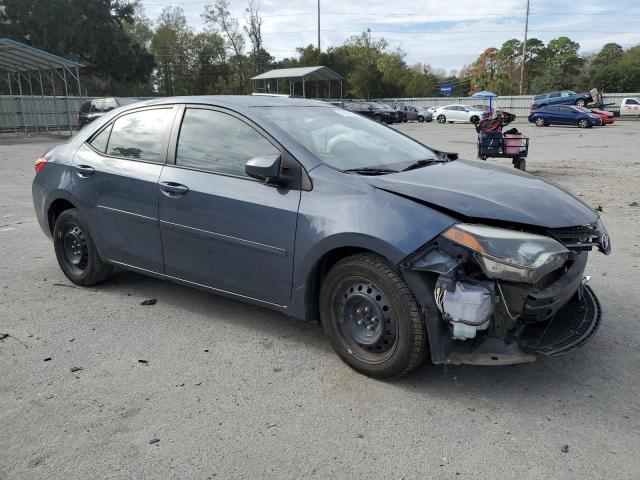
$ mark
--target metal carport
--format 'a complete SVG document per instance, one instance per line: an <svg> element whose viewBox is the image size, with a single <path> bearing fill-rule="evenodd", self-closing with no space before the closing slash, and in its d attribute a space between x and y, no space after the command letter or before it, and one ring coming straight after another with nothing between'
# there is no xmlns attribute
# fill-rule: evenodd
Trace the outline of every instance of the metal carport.
<svg viewBox="0 0 640 480"><path fill-rule="evenodd" d="M331 69L325 66L316 66L312 67L305 67L278 69L271 70L251 78L254 85L254 92L263 93L271 93L271 81L276 80L276 94L280 94L279 87L279 80L288 79L289 87L289 96L295 96L295 87L296 81L301 82L302 86L302 96L306 98L306 82L316 82L316 98L318 90L317 86L319 81L324 81L328 82L329 89L327 89L331 98L331 81L335 81L339 82L340 88L340 97L342 99L343 77ZM256 88L257 82L262 81L264 86L261 92Z"/></svg>
<svg viewBox="0 0 640 480"><path fill-rule="evenodd" d="M57 130L59 134L61 125L66 125L71 133L73 125L69 95L71 89L76 90L81 104L82 98L79 69L84 65L7 38L0 38L0 75L8 87L9 96L3 96L0 113L0 129L5 130L44 131Z"/></svg>

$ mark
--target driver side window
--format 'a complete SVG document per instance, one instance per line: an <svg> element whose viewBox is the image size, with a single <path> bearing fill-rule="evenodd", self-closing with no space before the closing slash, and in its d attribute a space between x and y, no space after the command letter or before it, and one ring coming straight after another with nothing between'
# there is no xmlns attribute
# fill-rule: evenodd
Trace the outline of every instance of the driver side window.
<svg viewBox="0 0 640 480"><path fill-rule="evenodd" d="M245 172L245 164L249 159L262 156L275 155L280 153L276 147L257 131L249 125L236 117L219 111L195 108L187 108L184 115L180 131L176 155L176 165L179 166L238 176L247 176Z"/></svg>

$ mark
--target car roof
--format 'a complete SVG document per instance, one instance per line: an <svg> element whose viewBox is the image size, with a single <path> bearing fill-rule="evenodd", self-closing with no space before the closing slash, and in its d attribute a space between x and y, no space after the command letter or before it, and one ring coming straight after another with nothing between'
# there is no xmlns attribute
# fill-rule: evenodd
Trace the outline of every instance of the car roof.
<svg viewBox="0 0 640 480"><path fill-rule="evenodd" d="M144 106L149 106L180 103L185 104L201 104L215 106L227 107L233 109L243 109L255 107L269 107L282 106L286 107L299 106L332 106L322 101L274 96L228 95L204 95L202 96L186 96L164 97L143 101L133 103L126 106L126 109L133 108L138 108Z"/></svg>

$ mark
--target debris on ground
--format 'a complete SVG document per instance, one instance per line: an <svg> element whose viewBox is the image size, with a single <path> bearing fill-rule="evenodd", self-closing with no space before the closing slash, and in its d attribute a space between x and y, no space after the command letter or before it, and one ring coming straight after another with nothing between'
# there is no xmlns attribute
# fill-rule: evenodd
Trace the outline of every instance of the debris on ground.
<svg viewBox="0 0 640 480"><path fill-rule="evenodd" d="M568 453L569 451L569 446L566 444L561 447L561 451L564 453Z"/></svg>
<svg viewBox="0 0 640 480"><path fill-rule="evenodd" d="M269 423L265 426L269 429L277 426L277 424L275 423Z"/></svg>
<svg viewBox="0 0 640 480"><path fill-rule="evenodd" d="M0 341L3 341L8 338L11 338L23 345L26 348L28 348L28 345L16 337L10 334L6 333L1 333L0 336Z"/></svg>
<svg viewBox="0 0 640 480"><path fill-rule="evenodd" d="M154 444L160 442L160 439L158 438L154 438L150 440L149 439L149 444Z"/></svg>
<svg viewBox="0 0 640 480"><path fill-rule="evenodd" d="M364 437L364 435L359 433L359 434L356 435L356 438L361 439L365 438Z"/></svg>
<svg viewBox="0 0 640 480"><path fill-rule="evenodd" d="M73 372L77 372L83 370L83 367L80 367L74 366L70 368L70 370L73 374Z"/></svg>
<svg viewBox="0 0 640 480"><path fill-rule="evenodd" d="M144 301L140 303L140 305L147 306L155 305L157 303L157 299L153 298L152 299L144 300Z"/></svg>
<svg viewBox="0 0 640 480"><path fill-rule="evenodd" d="M46 361L51 361L52 359L52 357L47 357L42 361L48 362Z"/></svg>
<svg viewBox="0 0 640 480"><path fill-rule="evenodd" d="M603 211L603 207L599 205L595 208L596 211L601 212Z"/></svg>
<svg viewBox="0 0 640 480"><path fill-rule="evenodd" d="M635 202L632 202L628 205L634 207L640 206L640 204L638 202L634 201Z"/></svg>
<svg viewBox="0 0 640 480"><path fill-rule="evenodd" d="M145 365L149 363L148 360L143 359L139 359L138 362L141 364L145 364Z"/></svg>

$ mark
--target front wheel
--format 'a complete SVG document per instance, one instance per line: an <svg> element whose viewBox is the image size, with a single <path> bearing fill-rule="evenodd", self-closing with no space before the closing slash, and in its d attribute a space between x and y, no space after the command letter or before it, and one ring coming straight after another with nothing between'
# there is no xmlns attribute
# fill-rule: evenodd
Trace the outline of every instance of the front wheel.
<svg viewBox="0 0 640 480"><path fill-rule="evenodd" d="M103 262L99 255L87 223L77 209L69 209L62 212L58 217L54 226L53 236L55 253L60 267L69 280L77 285L86 286L97 284L105 280L111 275L113 267Z"/></svg>
<svg viewBox="0 0 640 480"><path fill-rule="evenodd" d="M526 171L526 159L524 158L514 158L513 160L513 164L515 168L520 170L522 171Z"/></svg>
<svg viewBox="0 0 640 480"><path fill-rule="evenodd" d="M341 260L328 273L321 287L319 304L322 325L335 351L349 366L366 375L378 378L392 378L406 374L420 364L426 354L427 338L426 326L419 306L411 291L399 273L385 259L373 254L356 254Z"/></svg>
<svg viewBox="0 0 640 480"><path fill-rule="evenodd" d="M587 128L591 126L591 125L588 120L584 119L580 119L577 123L578 127L581 128Z"/></svg>
<svg viewBox="0 0 640 480"><path fill-rule="evenodd" d="M535 121L535 125L539 127L542 127L546 125L546 123L544 119L542 118L537 118Z"/></svg>
<svg viewBox="0 0 640 480"><path fill-rule="evenodd" d="M424 122L424 117L421 115L417 117L417 121L421 123Z"/></svg>
<svg viewBox="0 0 640 480"><path fill-rule="evenodd" d="M446 116L441 114L442 115L438 115L437 119L438 123L442 124L446 123Z"/></svg>

